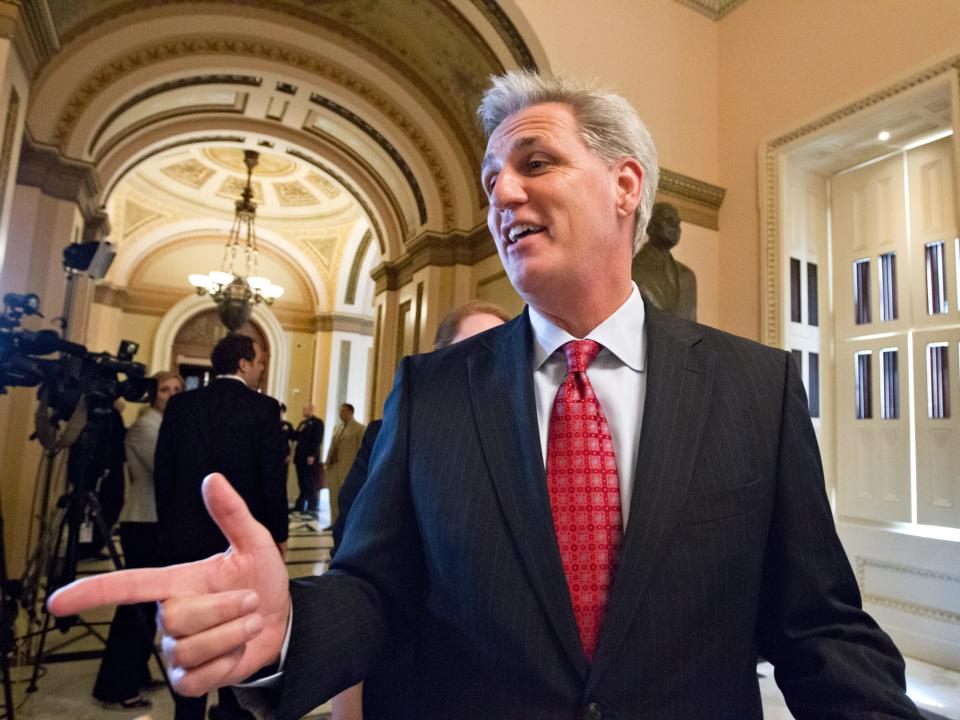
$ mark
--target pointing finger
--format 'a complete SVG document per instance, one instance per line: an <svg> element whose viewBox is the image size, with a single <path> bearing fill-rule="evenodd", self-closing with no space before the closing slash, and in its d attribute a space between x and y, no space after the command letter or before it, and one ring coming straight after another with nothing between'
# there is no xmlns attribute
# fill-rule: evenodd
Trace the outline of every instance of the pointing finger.
<svg viewBox="0 0 960 720"><path fill-rule="evenodd" d="M219 473L213 473L205 478L201 486L204 502L211 517L223 533L230 544L233 552L241 552L254 549L266 545L273 546L273 541L268 531L251 514L245 502L223 475Z"/></svg>
<svg viewBox="0 0 960 720"><path fill-rule="evenodd" d="M47 606L51 613L57 616L73 615L103 605L111 605L158 601L176 595L195 594L207 591L207 577L211 569L207 560L162 568L146 568L118 571L81 579L59 589L48 599Z"/></svg>

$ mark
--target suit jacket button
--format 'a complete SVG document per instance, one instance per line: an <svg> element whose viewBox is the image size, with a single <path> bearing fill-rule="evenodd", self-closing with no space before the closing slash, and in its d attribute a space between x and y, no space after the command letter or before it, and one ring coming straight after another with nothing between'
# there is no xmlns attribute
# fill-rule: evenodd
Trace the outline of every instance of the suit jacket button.
<svg viewBox="0 0 960 720"><path fill-rule="evenodd" d="M603 713L600 704L595 702L592 702L585 706L581 714L581 720L602 720Z"/></svg>

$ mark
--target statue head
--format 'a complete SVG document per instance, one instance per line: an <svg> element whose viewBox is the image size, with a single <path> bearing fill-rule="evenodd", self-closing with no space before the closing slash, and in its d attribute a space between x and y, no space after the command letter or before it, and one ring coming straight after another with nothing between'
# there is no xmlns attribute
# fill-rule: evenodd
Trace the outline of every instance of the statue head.
<svg viewBox="0 0 960 720"><path fill-rule="evenodd" d="M670 249L676 246L680 238L680 218L677 209L670 203L660 202L654 204L650 220L647 229L650 244L665 249Z"/></svg>

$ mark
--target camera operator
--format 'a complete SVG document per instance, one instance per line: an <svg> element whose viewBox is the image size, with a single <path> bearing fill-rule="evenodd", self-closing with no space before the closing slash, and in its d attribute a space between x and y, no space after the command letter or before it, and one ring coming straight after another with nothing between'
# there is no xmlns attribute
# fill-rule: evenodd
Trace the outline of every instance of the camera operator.
<svg viewBox="0 0 960 720"><path fill-rule="evenodd" d="M120 517L120 536L125 566L129 568L158 566L158 529L154 485L154 458L161 421L169 398L183 391L184 382L181 376L173 372L163 371L153 375L157 385L149 390L150 405L129 429L125 440L128 474L125 502ZM151 602L136 606L119 606L115 614L92 695L108 706L119 709L142 709L151 707L151 702L140 694L141 690L163 686L163 681L151 679L148 663L152 648L155 629L155 608Z"/></svg>

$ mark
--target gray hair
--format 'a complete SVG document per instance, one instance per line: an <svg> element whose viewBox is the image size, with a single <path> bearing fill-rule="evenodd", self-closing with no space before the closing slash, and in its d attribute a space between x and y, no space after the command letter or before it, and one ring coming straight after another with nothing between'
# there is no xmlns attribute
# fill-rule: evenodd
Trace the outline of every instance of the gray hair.
<svg viewBox="0 0 960 720"><path fill-rule="evenodd" d="M582 140L594 156L611 165L625 157L632 157L639 162L643 170L643 178L640 202L636 210L633 249L635 254L639 249L650 218L659 180L659 170L656 150L649 132L632 105L624 97L561 77L543 76L529 69L518 69L491 78L491 86L485 93L477 111L487 139L508 116L534 105L553 102L569 105L578 121Z"/></svg>

